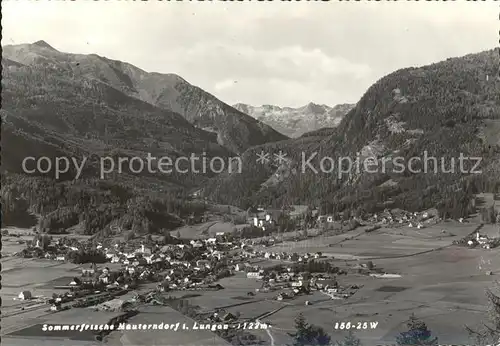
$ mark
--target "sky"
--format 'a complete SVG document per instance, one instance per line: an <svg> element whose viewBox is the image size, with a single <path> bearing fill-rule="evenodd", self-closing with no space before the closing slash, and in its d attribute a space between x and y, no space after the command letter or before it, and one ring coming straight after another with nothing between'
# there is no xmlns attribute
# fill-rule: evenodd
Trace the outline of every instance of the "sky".
<svg viewBox="0 0 500 346"><path fill-rule="evenodd" d="M400 68L424 65L453 57L495 48L499 45L500 4L492 2L343 2L336 1L326 2L224 2L220 1L206 2L55 1L20 2L2 0L2 45L28 43L44 40L60 51L87 54L93 53L113 59L129 62L149 72L174 73L230 104L242 102L256 106L267 104L282 106L299 107L311 102L333 106L340 103L355 103L375 81Z"/></svg>

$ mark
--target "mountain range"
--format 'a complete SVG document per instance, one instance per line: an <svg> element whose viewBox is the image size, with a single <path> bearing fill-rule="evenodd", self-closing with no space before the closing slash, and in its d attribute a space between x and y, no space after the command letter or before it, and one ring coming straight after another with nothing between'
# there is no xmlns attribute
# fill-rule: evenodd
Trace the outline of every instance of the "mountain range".
<svg viewBox="0 0 500 346"><path fill-rule="evenodd" d="M242 112L250 115L289 137L295 138L299 137L305 133L323 128L333 128L339 125L342 118L356 105L350 104L340 104L333 107L311 103L299 108L281 107L270 105L265 105L257 107L241 103L239 103L232 106Z"/></svg>
<svg viewBox="0 0 500 346"><path fill-rule="evenodd" d="M8 78L14 75L26 74L42 76L50 74L49 80L42 80L43 84L71 84L75 88L82 88L88 95L87 100L94 104L105 104L110 102L116 105L127 102L156 113L165 112L159 117L168 119L183 133L193 132L193 137L203 140L214 137L216 143L234 153L238 154L252 146L268 142L286 139L286 137L264 124L226 104L200 88L192 85L179 76L172 74L149 73L128 63L110 59L93 54L88 55L64 53L57 50L44 41L39 41L33 44L9 45L3 47L3 58L8 60L9 73ZM67 124L71 119L59 120L60 130L73 130L82 134L97 129L89 124ZM110 130L121 127L109 118L107 126ZM140 128L129 125L131 130L141 134ZM181 122L179 114L188 122ZM98 120L104 123L104 118ZM193 125L198 129L192 130ZM39 98L40 94L34 96Z"/></svg>
<svg viewBox="0 0 500 346"><path fill-rule="evenodd" d="M4 144L2 154L2 206L4 223L29 219L29 214L41 215L40 222L52 229L72 227L78 225L87 234L111 230L113 224L140 232L158 232L167 225L178 224L176 217L191 213L194 207L186 203L185 196L189 190L201 184L214 173L210 169L200 173L183 167L164 173L158 171L158 161L151 161L152 169L130 164L136 157L145 162L149 154L153 157L167 157L174 161L178 158L191 156L229 159L255 145L288 138L270 127L237 110L174 74L149 73L130 64L92 54L86 55L60 52L45 41L39 41L32 44L9 45L2 47L2 139ZM77 169L72 166L55 180L55 160L62 157L74 159L80 163L87 159L79 179L75 180ZM22 167L24 157L50 158L52 163L47 172L26 173ZM116 165L111 173L100 179L101 157L111 157ZM130 160L118 165L120 159Z"/></svg>
<svg viewBox="0 0 500 346"><path fill-rule="evenodd" d="M498 75L500 63L498 51L493 50L447 60L418 68L413 67L398 70L382 78L369 88L352 110L348 112L336 128L318 130L295 139L266 144L249 149L244 155L245 174L223 174L215 178L204 191L210 198L244 206L257 203L279 207L285 204L315 204L323 203L340 208L375 210L393 206L413 210L419 210L440 205L465 213L472 191L500 189L500 79ZM458 161L460 155L471 158L480 158L481 175L459 170L456 166L452 173L440 168L442 160L448 171L452 160ZM354 163L358 156L361 163L365 159L387 160L389 167L368 170L347 169L347 163L339 163L345 158ZM282 152L287 158L281 162L256 163L256 159L263 153L276 154ZM439 160L426 173L423 169L424 153ZM409 161L416 156L419 160L417 172L408 170ZM405 165L403 172L394 169L394 158L400 158ZM322 159L327 168L320 169ZM345 173L339 174L339 166ZM315 171L309 165L303 166L308 161Z"/></svg>
<svg viewBox="0 0 500 346"><path fill-rule="evenodd" d="M297 109L266 106L256 108L241 104L232 107L174 74L148 73L130 64L95 55L62 53L41 40L33 44L3 46L2 59L2 180L1 195L4 221L27 212L41 215L43 224L50 228L65 228L79 225L88 234L119 228L142 232L161 232L165 225L179 224L177 217L188 217L193 211L192 203L185 204L187 191L201 188L210 200L245 207L259 204L280 207L286 204L328 205L328 210L371 211L393 207L415 210L436 206L454 215L468 213L471 194L478 191L500 190L500 104L499 53L493 50L451 59L426 66L401 69L382 78L370 87L356 105L327 106L311 104ZM171 174L136 173L129 167L99 180L99 157L145 157L148 153L154 156L184 157L192 154L226 158L238 155L242 158L242 173L203 174L175 172ZM481 174L458 172L394 172L393 158L400 157L406 162L415 157L422 157L425 151L438 158L481 157ZM23 175L22 162L26 156L55 158L63 156L90 158L79 181L73 168L54 180L53 167L47 174ZM303 170L304 158L311 158L310 165L317 168L326 160L335 164L344 158L389 160L389 169L374 172L350 170L338 176L339 165L328 171ZM280 154L281 162L256 160L261 153Z"/></svg>

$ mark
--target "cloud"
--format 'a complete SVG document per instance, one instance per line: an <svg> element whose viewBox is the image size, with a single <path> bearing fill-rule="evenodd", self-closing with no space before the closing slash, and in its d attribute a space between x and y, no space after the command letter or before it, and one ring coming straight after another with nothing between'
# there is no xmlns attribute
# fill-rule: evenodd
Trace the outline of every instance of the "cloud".
<svg viewBox="0 0 500 346"><path fill-rule="evenodd" d="M205 89L228 103L273 104L285 106L300 106L311 101L332 105L345 102L356 102L372 83L389 73L401 68L427 64L448 58L493 48L498 45L498 5L486 2L480 4L461 2L253 2L79 2L11 2L3 2L3 33L2 44L33 42L42 38L59 50L80 53L93 53L128 62L148 71L179 74L188 81Z"/></svg>
<svg viewBox="0 0 500 346"><path fill-rule="evenodd" d="M254 77L259 76L263 78L281 78L304 82L314 79L347 75L357 78L365 77L371 73L369 65L353 63L340 56L328 56L319 49L306 50L300 46L294 46L284 47L272 50L257 50L251 47L240 45L225 46L221 43L215 46L208 44L200 44L196 46L176 53L183 56L184 63L195 69L198 74L209 74L213 71L225 70L226 74L240 78ZM169 59L168 56L159 56L159 60Z"/></svg>
<svg viewBox="0 0 500 346"><path fill-rule="evenodd" d="M215 90L220 91L227 89L232 88L236 82L236 81L229 79L228 79L215 83Z"/></svg>
<svg viewBox="0 0 500 346"><path fill-rule="evenodd" d="M184 63L189 66L191 73L202 75L207 79L216 78L218 71L224 70L226 74L232 77L215 83L214 94L230 103L235 103L241 100L241 95L250 95L261 104L276 104L286 106L297 106L311 102L311 90L315 92L314 100L335 100L334 95L339 95L338 100L352 98L347 91L354 92L360 81L373 79L374 73L368 65L352 63L340 56L336 57L328 56L319 49L306 50L299 46L285 47L273 50L258 50L245 46L227 46L217 45L211 49L205 44L199 44L178 54L184 56ZM199 60L203 60L203 64L199 64ZM278 100L275 95L280 95Z"/></svg>

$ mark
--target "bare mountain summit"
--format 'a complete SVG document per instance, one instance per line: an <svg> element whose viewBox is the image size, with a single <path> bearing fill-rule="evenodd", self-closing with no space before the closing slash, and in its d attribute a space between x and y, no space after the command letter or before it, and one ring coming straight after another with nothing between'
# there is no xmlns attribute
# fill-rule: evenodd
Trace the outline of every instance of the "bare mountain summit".
<svg viewBox="0 0 500 346"><path fill-rule="evenodd" d="M342 104L332 107L311 103L299 108L281 107L270 105L265 105L258 107L251 106L246 104L239 103L233 106L233 107L259 120L286 135L294 138L299 137L305 133L323 128L333 128L337 126L345 115L355 106L351 104Z"/></svg>

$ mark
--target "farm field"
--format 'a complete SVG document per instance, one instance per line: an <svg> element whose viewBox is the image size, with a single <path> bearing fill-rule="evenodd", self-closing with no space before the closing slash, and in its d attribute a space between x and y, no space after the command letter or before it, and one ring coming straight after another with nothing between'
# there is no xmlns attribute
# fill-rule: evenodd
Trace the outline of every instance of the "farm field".
<svg viewBox="0 0 500 346"><path fill-rule="evenodd" d="M188 332L180 329L178 330L154 330L144 331L140 330L134 331L115 331L105 338L104 342L106 345L119 346L166 345L168 341L168 345L194 345L220 346L231 345L213 333L205 330L191 330ZM179 323L181 326L185 324L187 328L192 329L195 321L168 307L162 306L149 306L140 309L139 314L129 319L127 323L136 324L174 324Z"/></svg>
<svg viewBox="0 0 500 346"><path fill-rule="evenodd" d="M80 275L78 265L42 259L34 259L24 258L6 255L2 257L1 261L2 267L2 327L1 334L4 336L9 333L38 323L39 319L46 315L49 306L43 303L44 298L50 298L55 291L53 288L54 284L69 283L74 276ZM17 251L17 245L3 240L2 254L11 254ZM27 301L18 300L18 295L23 291L30 291L33 297L42 299ZM15 336L16 344L22 345L24 341L21 341L20 336ZM5 341L12 336L5 337L7 338L2 337L4 344L9 344ZM31 337L28 337L30 345L35 345ZM20 245L24 248L24 244Z"/></svg>
<svg viewBox="0 0 500 346"><path fill-rule="evenodd" d="M31 345L53 345L68 344L80 346L95 345L99 344L95 339L95 335L90 331L76 332L66 331L42 331L43 324L49 324L54 325L92 323L93 324L105 324L112 318L119 314L80 308L54 313L43 313L36 317L30 316L23 316L30 318L23 324L19 324L14 330L4 331L2 327L3 336L2 341L7 345L28 345L31 341Z"/></svg>
<svg viewBox="0 0 500 346"><path fill-rule="evenodd" d="M345 233L333 236L320 236L296 242L284 242L270 248L260 247L262 251L308 253L322 252L323 255L345 259L379 258L395 256L405 256L442 247L451 245L453 241L460 239L474 231L478 225L474 223L447 222L421 229L407 227L383 228L368 233L364 232L368 227L361 227Z"/></svg>
<svg viewBox="0 0 500 346"><path fill-rule="evenodd" d="M33 240L34 234L30 229L14 227L5 227L1 230L5 230L12 234L18 234L20 237L14 236L2 236L2 248L1 252L3 257L12 255L23 250L26 246L25 242L28 241ZM52 235L53 241L57 241L59 238L70 237L76 239L85 240L91 237L86 235L70 234L64 235ZM21 244L18 242L23 242Z"/></svg>
<svg viewBox="0 0 500 346"><path fill-rule="evenodd" d="M173 236L177 236L178 233L182 239L204 239L215 236L219 232L229 233L238 228L234 224L229 222L215 221L210 221L195 225L189 225L183 226L169 233Z"/></svg>
<svg viewBox="0 0 500 346"><path fill-rule="evenodd" d="M71 264L47 260L23 259L24 258L11 257L2 259L2 278L3 283L2 287L3 305L4 308L12 305L20 304L19 301L15 302L13 299L17 297L20 292L27 290L31 292L33 296L43 296L50 297L53 291L52 284L48 285L46 284L64 277L64 284L69 283L75 275L80 275L77 271L79 266ZM3 310L4 314L7 311Z"/></svg>

